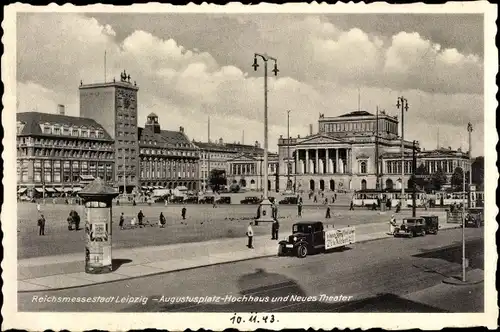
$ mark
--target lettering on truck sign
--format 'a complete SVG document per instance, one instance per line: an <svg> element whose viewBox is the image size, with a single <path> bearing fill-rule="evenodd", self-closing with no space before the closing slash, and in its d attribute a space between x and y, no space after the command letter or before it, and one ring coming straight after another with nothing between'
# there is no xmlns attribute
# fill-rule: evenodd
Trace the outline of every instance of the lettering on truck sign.
<svg viewBox="0 0 500 332"><path fill-rule="evenodd" d="M335 229L325 231L325 251L330 249L347 245L355 243L355 227L343 227L345 228Z"/></svg>

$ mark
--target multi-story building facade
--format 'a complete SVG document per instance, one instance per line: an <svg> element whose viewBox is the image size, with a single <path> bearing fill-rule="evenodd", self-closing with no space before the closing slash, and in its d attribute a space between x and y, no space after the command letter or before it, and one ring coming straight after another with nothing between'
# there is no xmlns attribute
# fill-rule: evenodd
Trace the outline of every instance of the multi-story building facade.
<svg viewBox="0 0 500 332"><path fill-rule="evenodd" d="M264 166L263 151L260 153L241 153L228 161L228 165L229 171L227 176L229 184L236 183L243 189L260 191L264 189ZM274 153L268 153L268 191L275 191L279 190L279 182L276 181L278 176L279 164L278 155Z"/></svg>
<svg viewBox="0 0 500 332"><path fill-rule="evenodd" d="M199 162L200 189L206 189L210 174L214 170L224 171L227 175L229 171L228 165L228 160L234 158L238 153L238 151L224 143L222 137L216 142L199 142L193 141L193 143L199 150L200 159Z"/></svg>
<svg viewBox="0 0 500 332"><path fill-rule="evenodd" d="M118 165L114 181L120 192L122 192L125 186L127 193L131 193L139 184L139 169L138 122L138 102L137 97L139 89L134 81L133 85L130 80L130 76L124 71L121 75L119 82L115 81L111 82L90 84L83 84L82 81L79 88L80 96L80 116L92 119L101 124L115 142L114 147L115 151L114 155L116 165Z"/></svg>
<svg viewBox="0 0 500 332"><path fill-rule="evenodd" d="M374 115L364 111L356 111L336 117L325 117L320 114L319 123L319 132L303 138L298 137L287 139L280 136L279 141L280 187L285 189L288 179L287 167L290 167L290 185L298 191L321 191L375 189L399 189L404 185L406 189L412 173L413 142L404 140L404 178L402 172L401 138L398 134L398 119L383 112L378 115ZM438 150L433 152L425 151L417 154L417 158L422 160L432 170L437 170L435 160L440 162L450 173L452 165L466 165L466 155L458 151L446 151ZM417 141L415 148L420 149Z"/></svg>
<svg viewBox="0 0 500 332"><path fill-rule="evenodd" d="M58 114L53 114L34 112L17 113L17 172L18 194L22 195L26 194L31 197L58 194L70 194L79 191L88 181L99 177L110 184L114 184L114 141L103 127L92 119L68 116L64 115L64 108L60 105Z"/></svg>
<svg viewBox="0 0 500 332"><path fill-rule="evenodd" d="M146 190L157 189L161 188L172 189L182 186L194 191L199 189L199 153L198 149L187 137L182 126L178 131L161 130L157 114L152 113L147 116L147 121L144 128L138 128L139 157L140 163L139 167L140 171L139 177L141 189Z"/></svg>
<svg viewBox="0 0 500 332"><path fill-rule="evenodd" d="M442 188L449 188L451 185L451 178L457 166L466 172L469 172L471 168L471 163L467 152L463 152L460 148L457 150L452 150L450 146L449 148L441 148L434 150L423 150L416 153L417 163L417 168L424 164L426 172L430 175L434 174L440 169L446 176L447 182ZM401 153L386 153L381 156L382 163L381 170L381 182L385 184L385 188L393 188L393 178L399 174L401 174ZM412 160L412 155L406 153L405 158L405 172L413 173L411 162L408 166L406 162Z"/></svg>

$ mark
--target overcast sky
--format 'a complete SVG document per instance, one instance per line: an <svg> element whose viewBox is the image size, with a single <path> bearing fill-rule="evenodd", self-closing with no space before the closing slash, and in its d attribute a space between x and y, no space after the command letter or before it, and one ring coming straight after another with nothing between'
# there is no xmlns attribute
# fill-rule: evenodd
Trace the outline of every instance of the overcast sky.
<svg viewBox="0 0 500 332"><path fill-rule="evenodd" d="M363 14L301 15L267 14L228 15L187 14L113 14L32 13L17 15L17 87L18 111L36 110L55 114L57 104L65 104L69 115L79 115L78 87L81 79L85 83L103 82L104 78L104 52L107 52L107 79L118 78L125 68L139 87L139 125L143 126L149 112L157 113L163 129L177 130L182 125L191 139L207 141L207 117L211 117L211 138L231 142L243 140L243 130L245 142L263 141L263 65L256 73L251 66L254 52L268 53L278 59L279 75L269 79L270 150L276 151L277 138L287 133L286 110L291 109L290 131L292 136L308 134L310 122L317 131L318 113L333 117L358 109L358 88L362 109L374 113L377 106L396 116L397 97L402 95L408 99L410 108L405 117L405 138L419 140L425 149L436 148L438 127L441 146L467 149L467 121L473 123L473 155L483 155L483 15Z"/></svg>

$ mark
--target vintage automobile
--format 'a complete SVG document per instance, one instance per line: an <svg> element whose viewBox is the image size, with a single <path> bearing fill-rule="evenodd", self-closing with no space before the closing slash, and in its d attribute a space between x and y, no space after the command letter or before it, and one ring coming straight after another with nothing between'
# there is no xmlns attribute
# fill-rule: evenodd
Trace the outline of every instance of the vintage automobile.
<svg viewBox="0 0 500 332"><path fill-rule="evenodd" d="M439 217L434 215L426 215L421 217L424 221L424 225L426 234L432 234L436 235L438 233L439 227Z"/></svg>
<svg viewBox="0 0 500 332"><path fill-rule="evenodd" d="M175 196L170 199L169 203L183 203L184 201L184 197L182 196Z"/></svg>
<svg viewBox="0 0 500 332"><path fill-rule="evenodd" d="M287 196L283 198L285 199L280 200L279 203L280 204L298 204L298 198L295 196Z"/></svg>
<svg viewBox="0 0 500 332"><path fill-rule="evenodd" d="M231 197L229 196L222 196L217 200L217 204L231 204Z"/></svg>
<svg viewBox="0 0 500 332"><path fill-rule="evenodd" d="M215 196L211 196L207 195L200 198L199 197L198 204L213 204L215 199Z"/></svg>
<svg viewBox="0 0 500 332"><path fill-rule="evenodd" d="M198 197L196 196L187 196L189 197L185 198L183 202L188 203L198 203Z"/></svg>
<svg viewBox="0 0 500 332"><path fill-rule="evenodd" d="M259 197L255 196L250 196L246 197L242 200L239 202L242 204L258 204L262 201L261 200Z"/></svg>
<svg viewBox="0 0 500 332"><path fill-rule="evenodd" d="M278 256L284 256L290 254L296 255L297 257L302 258L306 257L308 253L323 252L335 248L344 247L355 242L355 231L354 227L346 227L339 229L327 226L325 231L323 223L318 221L305 221L294 224L292 228L292 234L285 240L279 241Z"/></svg>
<svg viewBox="0 0 500 332"><path fill-rule="evenodd" d="M426 236L426 231L424 219L420 217L410 217L408 218L404 218L402 224L396 227L393 235L396 237L405 236L411 238L415 236Z"/></svg>
<svg viewBox="0 0 500 332"><path fill-rule="evenodd" d="M465 218L465 227L474 227L478 228L484 225L483 208L470 208L469 210L468 208Z"/></svg>

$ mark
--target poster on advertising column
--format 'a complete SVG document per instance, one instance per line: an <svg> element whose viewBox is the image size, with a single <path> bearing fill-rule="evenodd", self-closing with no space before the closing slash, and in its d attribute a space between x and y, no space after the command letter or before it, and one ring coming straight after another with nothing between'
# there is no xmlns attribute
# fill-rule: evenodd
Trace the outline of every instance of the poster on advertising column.
<svg viewBox="0 0 500 332"><path fill-rule="evenodd" d="M111 266L111 212L104 202L86 202L86 224L85 228L86 236L86 264L87 268L100 268L106 266Z"/></svg>

